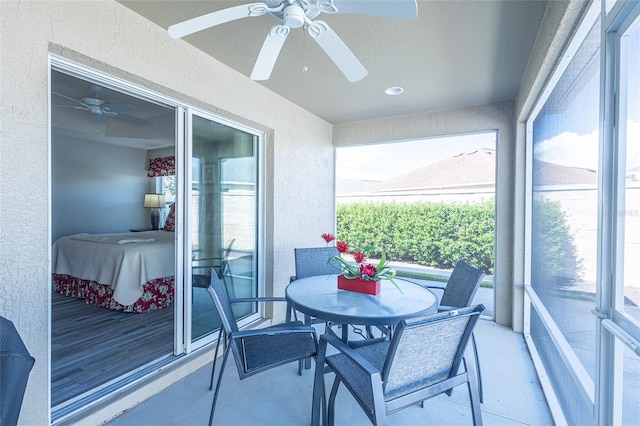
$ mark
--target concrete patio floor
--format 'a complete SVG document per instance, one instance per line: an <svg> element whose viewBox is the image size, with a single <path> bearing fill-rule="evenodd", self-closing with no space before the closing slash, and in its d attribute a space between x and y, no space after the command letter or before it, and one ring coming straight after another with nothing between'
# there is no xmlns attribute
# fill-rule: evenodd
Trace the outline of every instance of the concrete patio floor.
<svg viewBox="0 0 640 426"><path fill-rule="evenodd" d="M484 385L483 421L485 425L552 425L553 421L522 335L488 320L480 320L476 328L476 335ZM289 364L240 381L233 360L230 359L225 372L214 419L214 424L247 426L260 425L306 425L310 423L313 370L305 370L302 376L297 376L297 364ZM132 426L207 425L213 394L208 389L210 370L209 364L107 423L110 426ZM387 417L388 425L471 425L472 421L466 386L458 386L451 397L441 395L427 401L424 408L417 406L407 408ZM348 392L341 386L336 403L336 425L369 425L368 419ZM329 387L333 377L330 373L325 376Z"/></svg>

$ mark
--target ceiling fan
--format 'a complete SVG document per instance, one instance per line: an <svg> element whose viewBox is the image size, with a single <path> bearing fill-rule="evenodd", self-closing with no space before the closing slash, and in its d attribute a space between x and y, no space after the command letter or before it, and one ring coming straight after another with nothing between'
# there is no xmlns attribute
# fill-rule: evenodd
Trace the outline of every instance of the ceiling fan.
<svg viewBox="0 0 640 426"><path fill-rule="evenodd" d="M350 82L356 82L366 77L368 72L347 46L325 21L314 20L320 13L364 14L409 19L415 19L417 15L417 0L264 0L260 2L236 6L206 14L168 27L169 35L175 40L220 24L247 17L256 17L268 14L283 22L271 28L261 49L251 75L252 80L268 80L273 68L291 28L299 28L305 25L309 34L333 61Z"/></svg>
<svg viewBox="0 0 640 426"><path fill-rule="evenodd" d="M92 96L86 97L79 99L75 99L57 92L51 92L55 95L71 101L78 105L53 105L57 107L68 108L87 111L92 114L96 125L106 123L109 117L115 117L137 125L148 125L153 124L149 121L132 115L123 114L123 112L135 111L134 107L128 104L122 103L110 103L100 98L104 88L94 83L89 86Z"/></svg>

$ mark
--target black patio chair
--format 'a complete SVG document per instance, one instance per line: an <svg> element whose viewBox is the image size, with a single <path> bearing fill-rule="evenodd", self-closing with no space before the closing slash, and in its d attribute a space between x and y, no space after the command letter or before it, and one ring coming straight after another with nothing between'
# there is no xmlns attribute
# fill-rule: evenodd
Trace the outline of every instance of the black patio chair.
<svg viewBox="0 0 640 426"><path fill-rule="evenodd" d="M336 265L328 263L329 259L340 254L336 247L331 247L298 248L294 248L295 266L295 275L290 277L290 283L297 279L313 276L333 274L337 274L341 271ZM321 319L313 318L306 314L304 316L304 323L308 325L325 322Z"/></svg>
<svg viewBox="0 0 640 426"><path fill-rule="evenodd" d="M316 355L317 345L316 331L313 327L305 326L300 321L288 322L265 328L241 331L238 327L232 308L232 303L258 302L269 301L286 301L286 298L270 297L264 297L229 299L227 291L217 275L215 269L211 269L211 276L210 285L207 289L216 307L222 323L216 345L211 375L210 390L212 389L215 375L218 350L222 341L224 348L224 353L215 389L209 420L209 426L213 423L214 412L226 363L229 353L233 353L240 380L268 370L291 362L298 361L298 373L301 374L302 361Z"/></svg>
<svg viewBox="0 0 640 426"><path fill-rule="evenodd" d="M456 264L444 288L437 286L425 286L430 289L443 290L438 309L440 311L452 310L464 307L471 306L472 301L485 275L481 270L476 268L461 260L456 263ZM478 366L477 371L477 377L480 401L483 404L483 384L475 335L472 334L471 339L472 353Z"/></svg>
<svg viewBox="0 0 640 426"><path fill-rule="evenodd" d="M12 426L17 424L29 375L36 360L29 353L17 331L12 321L0 316L0 425Z"/></svg>
<svg viewBox="0 0 640 426"><path fill-rule="evenodd" d="M321 275L337 274L341 272L340 266L336 263L331 263L327 261L332 257L341 255L335 246L329 246L325 247L301 248L294 248L295 264L296 274L290 277L290 283L297 279ZM304 316L304 323L308 325L321 323L325 323L324 319L314 318L306 314ZM367 337L361 329L354 325L351 325L354 332L365 338L373 338L370 327L366 327L367 331ZM330 327L331 323L326 325Z"/></svg>
<svg viewBox="0 0 640 426"><path fill-rule="evenodd" d="M392 339L354 348L347 345L335 336L324 334L320 336L313 394L312 425L318 425L325 396L324 386L325 364L335 375L328 401L327 424L333 426L335 415L335 400L339 386L342 382L374 425L385 424L387 415L444 393L450 395L453 388L466 383L468 389L474 425L482 425L482 419L476 377L474 356L464 357L470 337L484 306L478 305L400 322L395 328ZM327 349L329 345L339 352L333 355L327 355Z"/></svg>

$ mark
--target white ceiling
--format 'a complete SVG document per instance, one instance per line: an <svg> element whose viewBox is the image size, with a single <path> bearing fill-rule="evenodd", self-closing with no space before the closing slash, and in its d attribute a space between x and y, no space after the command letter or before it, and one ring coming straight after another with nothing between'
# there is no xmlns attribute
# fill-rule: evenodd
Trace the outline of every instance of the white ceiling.
<svg viewBox="0 0 640 426"><path fill-rule="evenodd" d="M445 109L510 100L516 97L547 2L530 0L480 0L452 1L418 0L418 19L410 20L363 15L323 14L317 18L326 21L343 40L370 73L362 80L351 84L302 28L292 30L279 56L270 79L259 83L297 104L332 123L346 122L432 110ZM191 44L242 74L249 76L268 30L279 21L269 15L232 21L194 34L173 42ZM120 3L163 28L203 14L253 1L116 0ZM402 86L406 92L399 96L386 96L383 91L389 86Z"/></svg>
<svg viewBox="0 0 640 426"><path fill-rule="evenodd" d="M54 70L51 74L51 120L53 136L81 139L148 150L167 147L175 144L174 118L174 109L132 96L99 83L99 93L95 93L94 82ZM126 105L125 110L120 115L110 116L98 116L87 110L82 103L84 98L96 98L104 101L106 105Z"/></svg>

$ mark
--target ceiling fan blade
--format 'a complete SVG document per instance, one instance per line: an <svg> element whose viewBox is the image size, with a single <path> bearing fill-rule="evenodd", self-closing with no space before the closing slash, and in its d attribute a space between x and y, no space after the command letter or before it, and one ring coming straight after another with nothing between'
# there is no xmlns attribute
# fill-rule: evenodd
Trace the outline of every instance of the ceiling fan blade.
<svg viewBox="0 0 640 426"><path fill-rule="evenodd" d="M171 37L175 39L181 38L186 36L220 24L247 17L260 16L270 11L265 4L260 2L236 6L220 10L172 25L168 28L168 32Z"/></svg>
<svg viewBox="0 0 640 426"><path fill-rule="evenodd" d="M59 108L66 108L80 110L88 111L90 110L86 107L82 106L68 105L63 105L55 104L51 106L53 106Z"/></svg>
<svg viewBox="0 0 640 426"><path fill-rule="evenodd" d="M367 76L368 72L347 46L333 30L325 22L317 20L309 26L308 31L311 36L328 55L347 78L351 82L355 82L360 80Z"/></svg>
<svg viewBox="0 0 640 426"><path fill-rule="evenodd" d="M72 101L81 105L86 108L86 104L78 100L67 96L57 92L52 91L51 93L58 96L68 100Z"/></svg>
<svg viewBox="0 0 640 426"><path fill-rule="evenodd" d="M257 59L252 72L251 77L252 80L267 80L270 76L276 61L287 37L290 31L289 27L282 25L277 25L272 27L264 42Z"/></svg>
<svg viewBox="0 0 640 426"><path fill-rule="evenodd" d="M102 108L108 111L114 112L118 112L135 111L134 107L128 104L116 104L108 103L102 105Z"/></svg>
<svg viewBox="0 0 640 426"><path fill-rule="evenodd" d="M333 5L337 12L333 13L357 14L374 15L407 19L415 19L417 16L417 4L416 0L333 0ZM331 11L326 12L331 14Z"/></svg>

